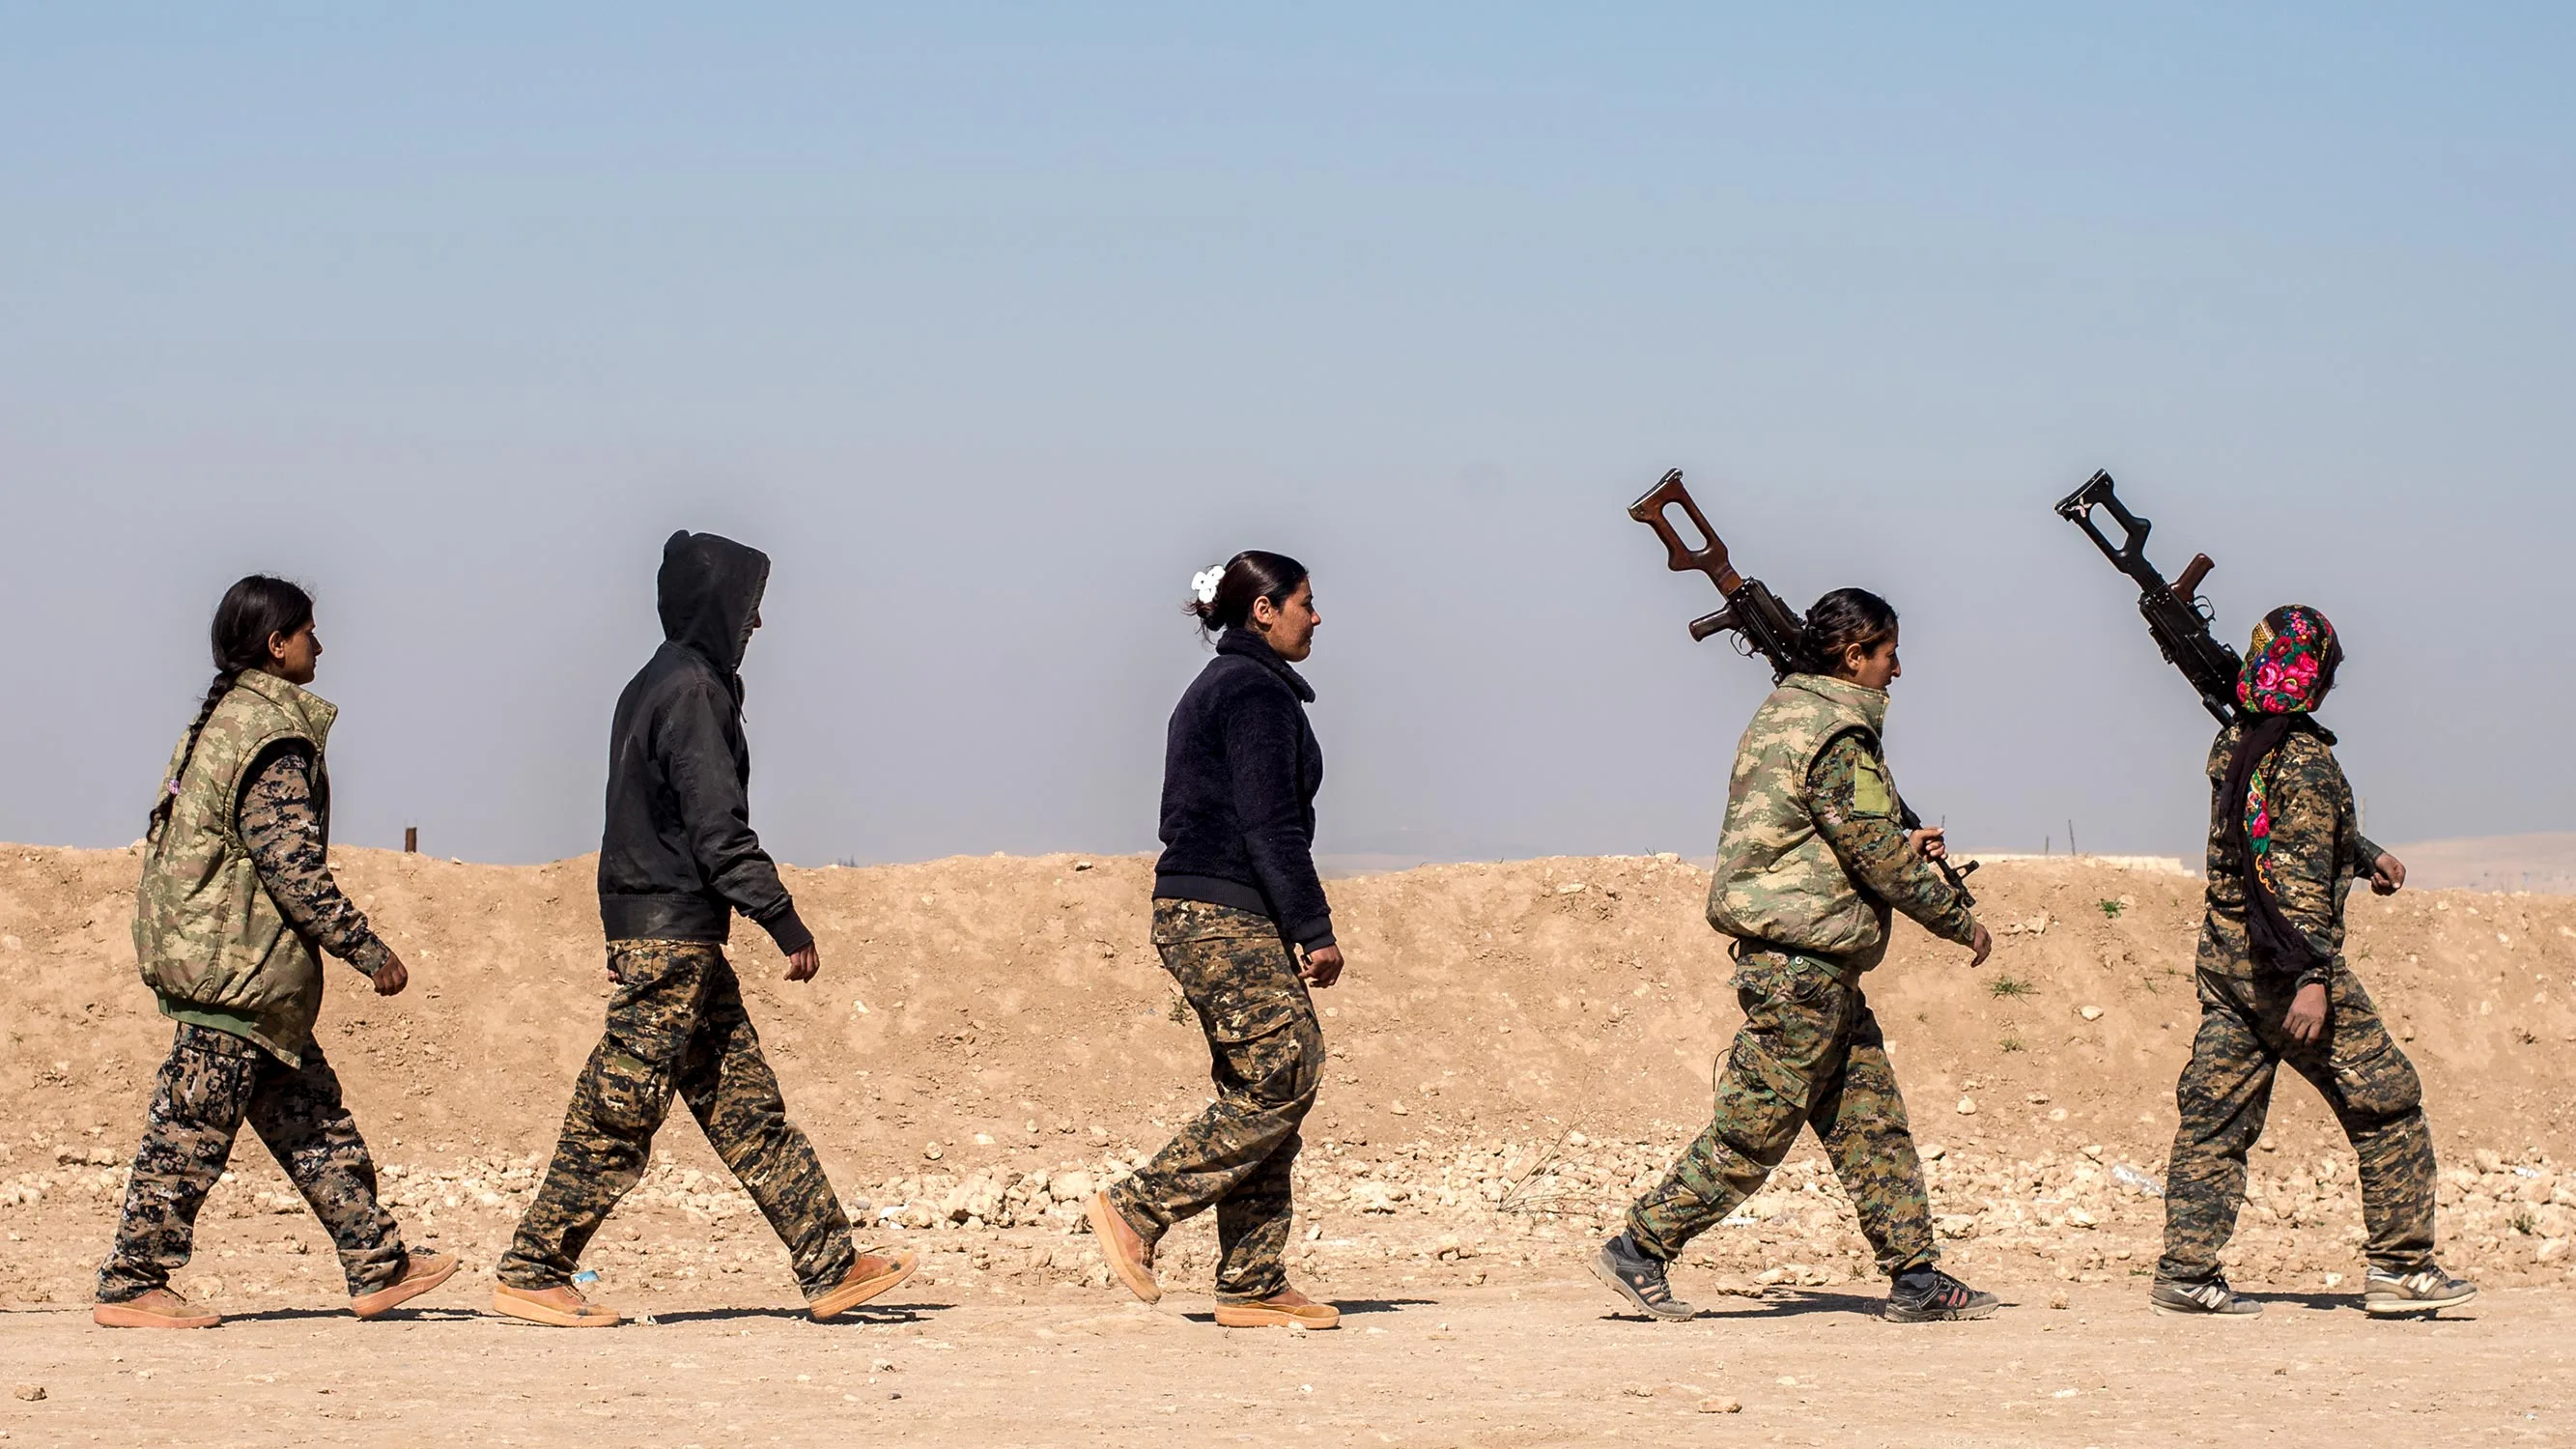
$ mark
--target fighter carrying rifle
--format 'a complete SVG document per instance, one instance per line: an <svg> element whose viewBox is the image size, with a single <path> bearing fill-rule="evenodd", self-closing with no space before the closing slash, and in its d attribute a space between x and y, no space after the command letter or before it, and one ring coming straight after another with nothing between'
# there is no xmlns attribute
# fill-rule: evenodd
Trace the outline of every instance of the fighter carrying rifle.
<svg viewBox="0 0 2576 1449"><path fill-rule="evenodd" d="M1879 596L1853 587L1826 593L1801 619L1736 569L1674 471L1629 511L1665 539L1673 569L1705 571L1726 598L1726 608L1692 625L1694 638L1731 630L1772 664L1776 685L1745 730L1735 753L1707 908L1710 926L1731 940L1735 986L1745 1017L1717 1080L1711 1120L1657 1185L1631 1205L1624 1231L1594 1253L1589 1269L1634 1308L1657 1320L1690 1317L1668 1284L1669 1262L1761 1186L1805 1127L1823 1142L1882 1270L1894 1280L1883 1316L1899 1323L1984 1318L1998 1302L1939 1270L1923 1175L1882 1031L1864 995L1865 975L1884 958L1895 911L1984 960L1993 946L1936 830L1924 830L1893 788L1881 747L1890 684L1899 674L1896 612ZM1686 545L1666 512L1677 503L1705 542Z"/></svg>
<svg viewBox="0 0 2576 1449"><path fill-rule="evenodd" d="M1656 487L1629 508L1629 516L1652 527L1668 549L1668 567L1675 572L1701 571L1708 575L1726 601L1725 608L1694 620L1688 628L1695 643L1721 632L1735 632L1740 653L1761 656L1770 664L1775 685L1801 670L1799 651L1804 624L1759 579L1746 579L1731 564L1727 547L1706 521L1684 484L1681 469L1668 470ZM1976 904L1963 879L1978 868L1977 861L1954 867L1944 853L1926 853L1965 907ZM1667 514L1678 504L1706 543L1695 550L1686 544ZM1918 814L1900 799L1896 803L1903 830L1911 834L1925 829Z"/></svg>
<svg viewBox="0 0 2576 1449"><path fill-rule="evenodd" d="M2344 652L2333 625L2315 608L2285 604L2262 617L2243 656L2210 634L2211 611L2196 593L2212 562L2201 554L2169 585L2143 555L2151 524L2121 505L2108 472L2099 472L2055 507L2141 587L2140 610L2165 657L2180 668L2220 727L2204 768L2212 794L2204 917L2194 961L2201 1020L2176 1093L2181 1108L2167 1176L2165 1244L2150 1291L2150 1306L2164 1314L2240 1316L2261 1312L2261 1302L2238 1296L2220 1269L2245 1191L2247 1151L2262 1134L2277 1069L2288 1064L2318 1088L2355 1148L2367 1234L2363 1308L2376 1316L2426 1314L2468 1302L2478 1291L2434 1261L2436 1161L2416 1074L2344 956L2346 898L2358 878L2383 895L2403 887L2404 864L2362 834L2353 790L2333 752L2336 736L2313 718L2334 683ZM2116 546L2094 520L2106 511L2124 535Z"/></svg>

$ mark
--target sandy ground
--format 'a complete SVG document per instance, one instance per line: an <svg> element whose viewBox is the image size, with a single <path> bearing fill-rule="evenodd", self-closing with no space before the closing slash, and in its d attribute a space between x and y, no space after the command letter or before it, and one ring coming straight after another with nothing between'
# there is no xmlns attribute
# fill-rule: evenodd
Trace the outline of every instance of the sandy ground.
<svg viewBox="0 0 2576 1449"><path fill-rule="evenodd" d="M1300 1165L1293 1277L1353 1310L1346 1330L1310 1339L1221 1333L1204 1322L1214 1234L1204 1219L1166 1240L1164 1308L1129 1307L1110 1291L1076 1204L1149 1153L1205 1099L1205 1049L1145 942L1147 863L1062 856L788 873L825 950L822 980L788 987L764 942L736 941L749 1006L790 1101L868 1239L920 1246L929 1266L890 1314L828 1330L795 1318L782 1250L681 1112L587 1259L609 1300L658 1320L589 1341L482 1319L491 1268L532 1188L605 996L586 860L508 869L352 850L334 862L414 970L414 991L384 1002L335 975L321 1029L408 1239L461 1254L469 1270L398 1323L350 1322L328 1240L250 1137L208 1204L181 1290L234 1316L222 1331L173 1339L93 1330L85 1306L168 1030L132 977L129 852L0 847L0 875L0 1385L42 1385L43 1400L0 1399L12 1442L347 1442L383 1421L438 1442L526 1442L573 1427L650 1444L791 1443L872 1432L920 1442L1092 1442L1157 1426L1197 1437L1510 1444L1694 1437L1757 1442L2170 1442L2247 1429L2386 1441L2558 1435L2576 1293L2576 899L2436 892L2354 902L2351 955L2421 1073L2442 1156L2442 1256L2490 1292L2460 1323L2372 1324L2352 1308L2361 1233L2349 1153L2311 1090L2284 1079L2230 1267L2239 1287L2280 1296L2261 1324L2190 1325L2145 1314L2175 1076L2190 1047L2196 881L2086 862L2000 862L1976 878L1999 949L1982 971L1908 927L1870 986L1924 1150L1946 1265L2022 1305L1987 1325L1899 1329L1862 1315L1883 1293L1848 1208L1809 1143L1675 1274L1719 1318L1675 1329L1611 1320L1578 1261L1704 1120L1711 1062L1739 1021L1722 955L1700 918L1706 873L1676 858L1626 857L1435 867L1332 884L1351 973L1319 1002L1333 1059Z"/></svg>
<svg viewBox="0 0 2576 1449"><path fill-rule="evenodd" d="M2434 1322L2370 1322L2344 1299L2285 1297L2255 1322L2184 1321L2150 1314L2135 1293L2078 1289L2060 1311L2023 1301L1982 1324L1893 1326L1864 1315L1872 1300L1827 1291L1716 1298L1693 1323L1666 1325L1612 1316L1598 1287L1561 1278L1520 1289L1470 1289L1346 1299L1345 1328L1329 1334L1215 1329L1207 1300L1174 1296L1152 1310L1109 1293L1067 1288L1008 1303L910 1289L865 1321L819 1327L774 1310L702 1310L596 1334L524 1328L476 1316L455 1288L374 1325L302 1310L272 1310L210 1334L102 1336L74 1312L25 1312L0 1317L7 1378L45 1388L43 1400L0 1399L0 1431L25 1444L321 1445L361 1441L537 1445L591 1439L657 1445L1261 1443L1479 1445L1624 1443L2149 1445L2327 1437L2343 1445L2576 1443L2576 1296L2528 1290L2503 1292Z"/></svg>

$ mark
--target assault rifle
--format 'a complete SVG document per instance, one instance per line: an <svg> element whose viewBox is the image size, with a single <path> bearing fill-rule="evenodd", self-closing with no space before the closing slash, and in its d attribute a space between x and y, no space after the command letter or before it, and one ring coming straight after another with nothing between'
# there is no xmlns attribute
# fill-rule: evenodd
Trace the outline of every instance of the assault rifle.
<svg viewBox="0 0 2576 1449"><path fill-rule="evenodd" d="M2116 496L2114 480L2106 471L2097 471L2083 486L2057 503L2055 512L2082 528L2110 561L2141 586L2139 608L2164 658L2181 670L2210 714L2224 727L2237 719L2235 691L2243 665L2237 652L2211 634L2212 606L2198 597L2198 587L2215 565L2206 554L2198 554L2170 584L2145 557L2144 546L2152 525L2126 508ZM2094 518L2096 508L2108 513L2124 535L2116 547Z"/></svg>
<svg viewBox="0 0 2576 1449"><path fill-rule="evenodd" d="M1727 548L1708 523L1684 485L1681 469L1668 470L1656 487L1629 507L1629 516L1653 528L1668 550L1668 567L1675 572L1704 571L1726 600L1723 609L1693 620L1688 629L1695 642L1722 632L1733 632L1738 652L1750 657L1758 654L1770 664L1775 685L1797 669L1796 650L1802 623L1760 580L1744 578L1731 564ZM1974 860L1955 868L1947 859L1931 861L1968 908L1977 904L1964 879L1979 867ZM1704 543L1695 549L1686 543L1667 514L1678 504ZM1923 828L1919 815L1899 797L1900 826L1909 833Z"/></svg>

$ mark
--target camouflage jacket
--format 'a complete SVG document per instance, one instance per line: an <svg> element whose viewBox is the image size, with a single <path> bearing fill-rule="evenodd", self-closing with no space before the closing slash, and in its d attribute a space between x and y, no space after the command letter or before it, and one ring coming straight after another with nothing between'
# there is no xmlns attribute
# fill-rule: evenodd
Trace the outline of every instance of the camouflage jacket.
<svg viewBox="0 0 2576 1449"><path fill-rule="evenodd" d="M2271 815L2271 856L2276 903L2293 927L2305 935L2319 955L2342 967L2346 898L2357 875L2367 875L2382 850L2360 832L2353 792L2332 751L2332 736L2302 728L2289 734L2271 760L2261 766ZM2198 969L2224 978L2251 979L2256 971L2247 937L2248 882L2241 848L2229 841L2229 816L2244 809L2244 801L2227 801L2225 783L2241 727L2232 724L2218 734L2206 763L2213 799L2206 869L2206 913L2197 956Z"/></svg>
<svg viewBox="0 0 2576 1449"><path fill-rule="evenodd" d="M191 747L184 736L173 752L166 780L176 776L171 810L146 839L134 931L140 974L170 1017L242 1036L297 1066L320 1008L322 981L316 952L268 893L236 819L247 771L273 746L296 740L312 750L311 779L323 837L327 837L327 777L322 752L337 709L317 696L265 671L247 671L217 705Z"/></svg>
<svg viewBox="0 0 2576 1449"><path fill-rule="evenodd" d="M1750 947L1773 946L1834 958L1853 971L1870 969L1884 956L1892 905L1948 939L1965 941L1974 928L1963 902L1909 844L1897 822L1901 807L1879 744L1888 695L1844 681L1805 673L1786 678L1757 712L1738 746L1708 909L1711 926Z"/></svg>

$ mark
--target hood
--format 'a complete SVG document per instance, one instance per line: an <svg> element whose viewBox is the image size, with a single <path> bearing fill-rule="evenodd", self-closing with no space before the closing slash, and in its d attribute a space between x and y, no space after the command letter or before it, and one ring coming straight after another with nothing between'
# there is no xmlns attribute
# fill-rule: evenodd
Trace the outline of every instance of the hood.
<svg viewBox="0 0 2576 1449"><path fill-rule="evenodd" d="M764 553L724 537L681 530L668 539L657 580L657 607L667 640L699 653L729 678L739 671L765 589L771 562Z"/></svg>

